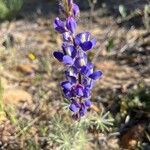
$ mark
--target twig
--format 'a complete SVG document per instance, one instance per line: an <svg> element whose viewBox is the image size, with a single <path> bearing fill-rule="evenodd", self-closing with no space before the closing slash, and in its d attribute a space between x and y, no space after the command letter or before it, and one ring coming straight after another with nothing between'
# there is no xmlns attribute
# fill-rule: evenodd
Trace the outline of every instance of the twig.
<svg viewBox="0 0 150 150"><path fill-rule="evenodd" d="M93 17L94 9L97 2L97 0L88 0L88 1L90 8L90 14L89 12L90 20L90 29L92 27Z"/></svg>
<svg viewBox="0 0 150 150"><path fill-rule="evenodd" d="M122 53L129 48L133 47L135 45L135 41L139 38L137 37L138 38L133 38L121 48L118 54Z"/></svg>
<svg viewBox="0 0 150 150"><path fill-rule="evenodd" d="M148 134L149 133L145 131L145 134L149 142L150 142L150 135Z"/></svg>

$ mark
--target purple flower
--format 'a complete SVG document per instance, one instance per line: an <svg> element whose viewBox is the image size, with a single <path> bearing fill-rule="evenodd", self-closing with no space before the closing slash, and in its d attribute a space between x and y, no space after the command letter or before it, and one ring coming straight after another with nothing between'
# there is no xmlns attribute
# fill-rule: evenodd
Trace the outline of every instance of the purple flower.
<svg viewBox="0 0 150 150"><path fill-rule="evenodd" d="M72 39L71 36L70 32L67 32L63 33L63 41L67 42L71 42Z"/></svg>
<svg viewBox="0 0 150 150"><path fill-rule="evenodd" d="M63 63L66 65L70 65L71 66L74 62L71 56L66 55L64 56L63 57Z"/></svg>
<svg viewBox="0 0 150 150"><path fill-rule="evenodd" d="M69 81L65 81L61 83L61 86L65 89L70 90L72 86L70 82Z"/></svg>
<svg viewBox="0 0 150 150"><path fill-rule="evenodd" d="M68 17L66 24L67 29L72 33L75 33L77 26L76 20L72 17Z"/></svg>
<svg viewBox="0 0 150 150"><path fill-rule="evenodd" d="M74 46L72 45L63 44L62 47L63 50L65 55L67 55L73 58L75 57L77 52Z"/></svg>
<svg viewBox="0 0 150 150"><path fill-rule="evenodd" d="M78 111L78 107L73 103L72 103L69 108L69 109L75 113Z"/></svg>
<svg viewBox="0 0 150 150"><path fill-rule="evenodd" d="M76 59L74 63L77 68L80 68L87 65L87 55L85 53L82 53L82 52L78 54L78 57ZM81 53L82 53L82 54Z"/></svg>
<svg viewBox="0 0 150 150"><path fill-rule="evenodd" d="M81 117L84 116L87 110L87 108L84 103L81 103L81 107L80 108L79 113Z"/></svg>
<svg viewBox="0 0 150 150"><path fill-rule="evenodd" d="M63 91L64 96L68 99L72 98L73 96L73 95L70 90L64 88Z"/></svg>
<svg viewBox="0 0 150 150"><path fill-rule="evenodd" d="M74 17L77 17L80 12L78 5L77 6L74 2L73 4L73 8L71 9L73 9L73 13Z"/></svg>
<svg viewBox="0 0 150 150"><path fill-rule="evenodd" d="M86 87L85 89L84 87L84 93L83 91L84 95L83 97L85 98L89 98L90 96L90 88Z"/></svg>
<svg viewBox="0 0 150 150"><path fill-rule="evenodd" d="M71 106L70 104L69 109L75 113L77 113L79 110L81 106L80 105L75 99L70 100L72 101Z"/></svg>
<svg viewBox="0 0 150 150"><path fill-rule="evenodd" d="M91 79L87 77L84 77L83 81L82 79L82 84L86 87L90 89L92 89L94 84L94 80Z"/></svg>
<svg viewBox="0 0 150 150"><path fill-rule="evenodd" d="M81 84L77 84L75 88L75 92L77 96L82 97L84 94L84 88Z"/></svg>
<svg viewBox="0 0 150 150"><path fill-rule="evenodd" d="M78 69L74 66L72 66L68 68L65 72L66 76L68 76L77 77L78 71Z"/></svg>
<svg viewBox="0 0 150 150"><path fill-rule="evenodd" d="M96 80L102 76L102 72L100 71L95 71L95 72L89 75L89 79L90 78L94 80Z"/></svg>
<svg viewBox="0 0 150 150"><path fill-rule="evenodd" d="M94 65L92 63L88 63L87 65L82 67L81 70L80 74L81 73L83 75L87 75L88 76L93 73L93 69Z"/></svg>
<svg viewBox="0 0 150 150"><path fill-rule="evenodd" d="M72 2L74 1L72 0L67 0L65 4L60 6L62 11L66 17L63 21L56 17L54 22L54 26L55 30L62 34L63 40L61 49L63 50L59 51L55 51L53 54L56 59L64 64L65 68L65 81L61 82L60 86L62 87L62 91L64 95L70 102L69 109L71 110L72 114L72 118L76 120L79 119L86 114L88 108L91 107L91 90L93 87L95 80L96 80L102 76L102 72L100 71L94 71L94 66L92 63L88 62L88 56L86 51L90 50L96 45L96 41L95 38L91 38L91 34L88 32L82 32L76 35L77 24L77 20L76 19L79 14L80 11L78 5Z"/></svg>
<svg viewBox="0 0 150 150"><path fill-rule="evenodd" d="M91 105L91 101L88 99L84 101L84 103L86 107L90 107Z"/></svg>
<svg viewBox="0 0 150 150"><path fill-rule="evenodd" d="M76 35L75 40L76 45L79 45L82 49L82 50L86 51L92 49L96 44L96 39L95 38L91 40L90 41L90 36L91 36L89 32L83 32L81 33Z"/></svg>
<svg viewBox="0 0 150 150"><path fill-rule="evenodd" d="M55 30L61 33L63 33L67 31L66 28L66 26L64 22L62 21L57 17L56 17L54 21L54 26Z"/></svg>
<svg viewBox="0 0 150 150"><path fill-rule="evenodd" d="M62 52L57 51L56 50L53 54L56 59L61 62L63 61L63 56L64 56Z"/></svg>
<svg viewBox="0 0 150 150"><path fill-rule="evenodd" d="M77 78L73 76L66 76L66 78L69 82L74 83L78 82L77 81Z"/></svg>

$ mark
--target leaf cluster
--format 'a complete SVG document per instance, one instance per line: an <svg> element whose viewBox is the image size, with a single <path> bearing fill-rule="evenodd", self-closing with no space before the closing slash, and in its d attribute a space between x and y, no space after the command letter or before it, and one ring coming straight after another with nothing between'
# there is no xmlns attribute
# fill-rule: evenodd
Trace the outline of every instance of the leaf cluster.
<svg viewBox="0 0 150 150"><path fill-rule="evenodd" d="M126 99L124 106L125 104L127 108L136 108L141 109L147 111L149 111L150 109L150 87L143 84L144 83L139 83L141 84L138 84L136 88L130 91L129 92L125 98L125 101Z"/></svg>
<svg viewBox="0 0 150 150"><path fill-rule="evenodd" d="M0 20L6 20L4 19L9 20L16 16L17 14L21 9L23 5L23 0L0 0Z"/></svg>
<svg viewBox="0 0 150 150"><path fill-rule="evenodd" d="M98 114L94 113L90 113L86 116L81 119L82 120L76 121L76 122L70 119L62 118L59 116L54 117L52 121L50 121L49 141L49 142L53 142L51 144L56 146L57 147L62 150L82 150L83 148L84 147L90 145L90 142L92 139L90 135L90 129L95 130L98 132L102 132L109 131L110 128L109 127L113 125L113 118L111 117L109 112L105 113Z"/></svg>

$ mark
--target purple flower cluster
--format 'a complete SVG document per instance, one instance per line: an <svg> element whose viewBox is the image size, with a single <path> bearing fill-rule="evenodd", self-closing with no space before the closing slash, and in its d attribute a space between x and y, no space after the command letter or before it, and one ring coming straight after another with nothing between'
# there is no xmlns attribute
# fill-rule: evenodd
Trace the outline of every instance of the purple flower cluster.
<svg viewBox="0 0 150 150"><path fill-rule="evenodd" d="M94 66L92 63L88 62L88 56L86 52L92 49L96 44L96 40L95 38L91 38L91 34L88 32L82 32L78 34L76 34L77 24L77 19L76 19L79 14L79 7L71 0L64 0L64 4L59 6L64 15L65 13L65 19L62 20L58 17L55 18L54 22L54 26L55 30L62 34L63 42L61 51L55 51L53 55L59 61L63 63L66 67L65 76L66 76L66 80L61 83L61 85L63 92L65 96L70 102L71 103L69 107L69 108L73 113L73 118L76 119L80 118L80 117L84 116L87 110L91 105L91 100L90 102L91 94L91 90L93 86L95 80L96 80L102 76L102 72L100 71L93 71Z"/></svg>

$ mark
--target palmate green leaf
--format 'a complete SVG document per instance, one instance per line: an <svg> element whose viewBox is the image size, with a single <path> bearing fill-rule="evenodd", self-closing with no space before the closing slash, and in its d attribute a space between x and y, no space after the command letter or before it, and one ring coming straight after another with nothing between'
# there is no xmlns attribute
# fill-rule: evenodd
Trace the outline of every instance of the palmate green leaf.
<svg viewBox="0 0 150 150"><path fill-rule="evenodd" d="M111 116L109 112L105 113L103 112L99 114L95 113L90 113L85 117L84 117L79 121L74 122L70 121L66 121L65 116L63 117L59 117L61 116L57 115L52 119L50 123L51 128L49 131L49 142L51 142L55 145L56 145L58 149L63 150L82 150L91 140L88 134L88 130L89 128L93 128L94 130L98 130L103 132L108 131L113 124L114 119Z"/></svg>
<svg viewBox="0 0 150 150"><path fill-rule="evenodd" d="M99 130L103 132L108 131L110 130L108 129L112 126L113 126L114 119L111 117L110 112L105 113L103 112L99 113L101 114L96 114L92 116L91 115L90 122L90 126L88 126L92 129L96 128L96 130Z"/></svg>
<svg viewBox="0 0 150 150"><path fill-rule="evenodd" d="M80 127L79 128L79 124L81 123L77 122L72 123L70 120L69 124L67 121L66 123L65 117L62 118L57 115L53 118L51 124L52 125L49 135L49 142L51 142L59 148L57 149L64 150L81 150L85 144L89 142L89 139L86 132L87 130L86 131L80 124Z"/></svg>
<svg viewBox="0 0 150 150"><path fill-rule="evenodd" d="M74 150L82 150L83 148L83 146L84 148L87 143L88 145L88 141L89 143L91 139L89 139L91 138L87 136L87 132L83 129L81 130L80 130L76 133L75 137L75 141L73 147Z"/></svg>
<svg viewBox="0 0 150 150"><path fill-rule="evenodd" d="M63 131L59 134L60 135L56 137L55 140L55 141L58 146L60 150L68 150L72 148L72 141L73 143L72 137L70 133L63 133Z"/></svg>

